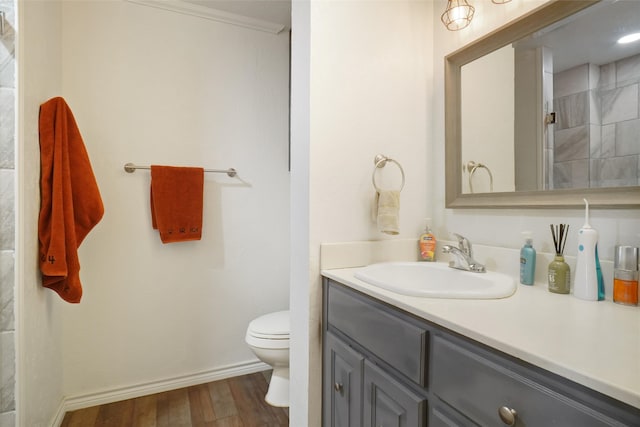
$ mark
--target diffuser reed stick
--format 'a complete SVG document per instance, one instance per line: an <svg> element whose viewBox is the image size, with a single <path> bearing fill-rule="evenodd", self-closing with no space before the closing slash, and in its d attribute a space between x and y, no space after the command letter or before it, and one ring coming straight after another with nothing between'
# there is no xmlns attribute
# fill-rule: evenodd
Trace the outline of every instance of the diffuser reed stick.
<svg viewBox="0 0 640 427"><path fill-rule="evenodd" d="M557 255L563 255L565 246L566 245L566 241L568 234L569 224L562 224L556 225L550 224L551 231L554 243L554 247Z"/></svg>
<svg viewBox="0 0 640 427"><path fill-rule="evenodd" d="M564 251L568 234L569 226L568 224L562 224L556 225L550 224L550 227L556 253L554 260L549 265L548 275L549 291L551 292L563 294L568 294L570 290L570 269L563 256Z"/></svg>

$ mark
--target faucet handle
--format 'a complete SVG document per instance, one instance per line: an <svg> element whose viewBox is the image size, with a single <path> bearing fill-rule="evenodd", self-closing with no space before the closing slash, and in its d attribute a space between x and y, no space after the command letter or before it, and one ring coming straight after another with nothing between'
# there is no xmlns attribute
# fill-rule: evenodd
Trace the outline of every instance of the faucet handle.
<svg viewBox="0 0 640 427"><path fill-rule="evenodd" d="M470 241L465 237L461 235L456 233L451 233L457 238L458 242L458 248L470 257L472 257L472 245Z"/></svg>

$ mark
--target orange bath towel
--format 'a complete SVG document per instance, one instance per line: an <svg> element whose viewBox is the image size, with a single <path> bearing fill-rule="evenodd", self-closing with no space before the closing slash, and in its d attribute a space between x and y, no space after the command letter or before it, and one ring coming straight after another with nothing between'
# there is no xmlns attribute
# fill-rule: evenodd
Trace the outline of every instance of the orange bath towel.
<svg viewBox="0 0 640 427"><path fill-rule="evenodd" d="M41 105L39 119L41 174L40 186L41 194L41 204L38 227L40 266L44 286L55 291L66 301L72 303L79 303L83 292L79 275L80 267L77 250L88 233L102 218L104 211L103 204L86 149L72 113L63 98L55 97Z"/></svg>
<svg viewBox="0 0 640 427"><path fill-rule="evenodd" d="M204 168L161 166L151 165L151 181L150 198L153 229L158 229L163 243L169 243L196 240L201 240L203 209Z"/></svg>

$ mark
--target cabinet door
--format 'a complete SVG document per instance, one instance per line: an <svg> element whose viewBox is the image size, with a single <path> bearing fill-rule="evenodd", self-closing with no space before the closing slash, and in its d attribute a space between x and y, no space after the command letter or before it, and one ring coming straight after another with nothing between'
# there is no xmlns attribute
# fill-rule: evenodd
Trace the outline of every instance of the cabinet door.
<svg viewBox="0 0 640 427"><path fill-rule="evenodd" d="M324 348L323 423L323 427L361 427L362 393L363 356L331 334L326 333Z"/></svg>
<svg viewBox="0 0 640 427"><path fill-rule="evenodd" d="M426 425L426 399L412 391L369 362L365 360L364 377L364 414L363 419L365 427L420 427Z"/></svg>

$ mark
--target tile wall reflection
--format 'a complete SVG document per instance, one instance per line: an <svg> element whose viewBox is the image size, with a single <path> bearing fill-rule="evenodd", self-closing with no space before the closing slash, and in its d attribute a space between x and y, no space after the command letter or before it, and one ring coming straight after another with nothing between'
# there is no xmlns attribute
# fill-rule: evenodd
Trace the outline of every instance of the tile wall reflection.
<svg viewBox="0 0 640 427"><path fill-rule="evenodd" d="M557 122L554 126L553 167L553 188L571 188L635 186L640 184L640 54L628 58L600 66L585 64L554 75L554 109L557 114Z"/></svg>

